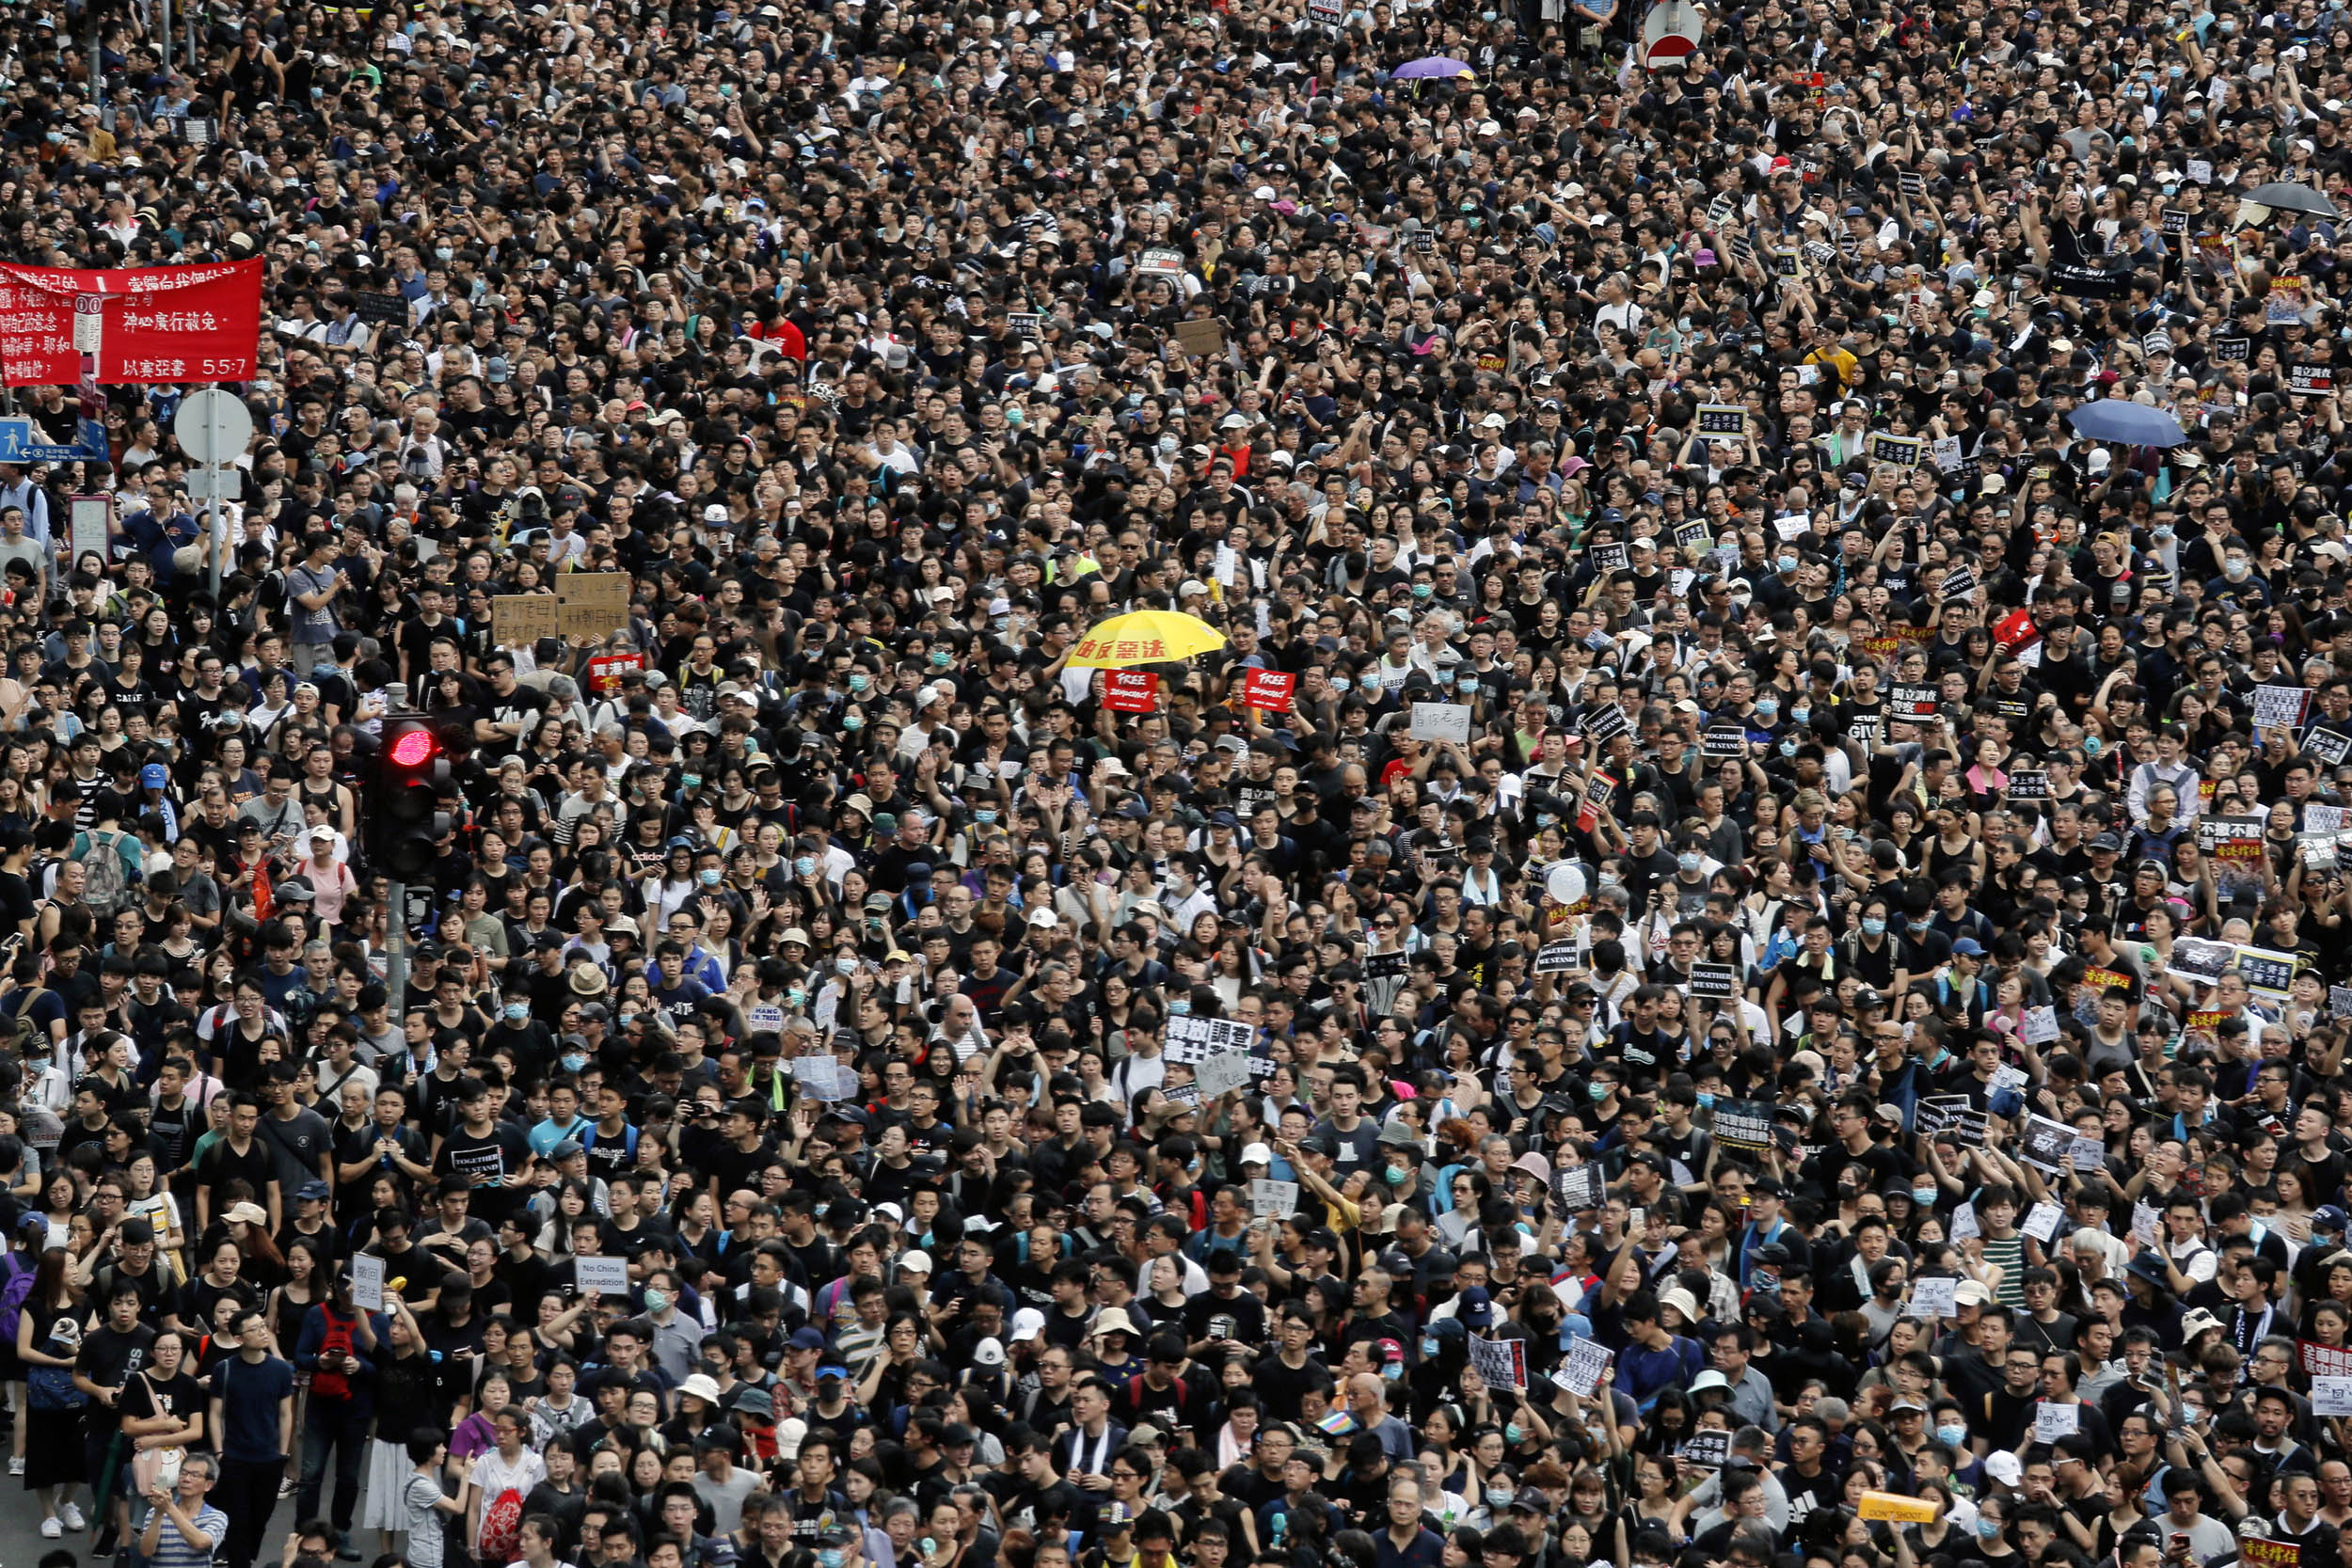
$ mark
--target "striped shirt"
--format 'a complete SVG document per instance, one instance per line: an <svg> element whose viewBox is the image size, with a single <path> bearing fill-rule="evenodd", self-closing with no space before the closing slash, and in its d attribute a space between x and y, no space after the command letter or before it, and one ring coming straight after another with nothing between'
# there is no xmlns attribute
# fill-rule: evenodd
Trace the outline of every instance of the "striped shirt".
<svg viewBox="0 0 2352 1568"><path fill-rule="evenodd" d="M208 1540L208 1545L201 1549L191 1546L177 1525L167 1515L163 1523L157 1550L147 1561L154 1568L207 1568L226 1536L229 1527L228 1517L222 1510L208 1503L201 1503L193 1518L197 1530Z"/></svg>

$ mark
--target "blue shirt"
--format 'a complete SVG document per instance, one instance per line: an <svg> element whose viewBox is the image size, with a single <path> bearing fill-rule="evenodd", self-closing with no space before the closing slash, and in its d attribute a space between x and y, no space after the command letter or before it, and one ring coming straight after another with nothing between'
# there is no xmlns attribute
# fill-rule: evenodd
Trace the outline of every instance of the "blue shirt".
<svg viewBox="0 0 2352 1568"><path fill-rule="evenodd" d="M217 1365L210 1380L209 1393L222 1402L221 1454L224 1459L261 1464L276 1463L287 1457L279 1447L281 1402L292 1397L294 1383L292 1364L271 1354L253 1364L235 1354Z"/></svg>

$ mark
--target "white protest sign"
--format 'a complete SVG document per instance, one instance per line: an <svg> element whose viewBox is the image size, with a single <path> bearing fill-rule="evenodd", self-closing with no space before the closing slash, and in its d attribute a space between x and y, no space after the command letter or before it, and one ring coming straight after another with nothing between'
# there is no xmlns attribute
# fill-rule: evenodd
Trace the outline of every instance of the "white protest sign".
<svg viewBox="0 0 2352 1568"><path fill-rule="evenodd" d="M2160 1221L2160 1211L2144 1199L2135 1201L2131 1221L2131 1236L2134 1241L2145 1246L2155 1246Z"/></svg>
<svg viewBox="0 0 2352 1568"><path fill-rule="evenodd" d="M772 1002L752 1004L746 1010L747 1031L754 1036L764 1033L781 1035L785 1021L785 1010L780 1004Z"/></svg>
<svg viewBox="0 0 2352 1568"><path fill-rule="evenodd" d="M1232 1090L1247 1087L1251 1078L1249 1059L1246 1052L1218 1052L1195 1065L1195 1080L1200 1095L1211 1099Z"/></svg>
<svg viewBox="0 0 2352 1568"><path fill-rule="evenodd" d="M1299 1188L1296 1182L1257 1178L1250 1182L1250 1204L1253 1218L1284 1218L1295 1212Z"/></svg>
<svg viewBox="0 0 2352 1568"><path fill-rule="evenodd" d="M1247 1052L1255 1039L1255 1026L1246 1021L1186 1015L1169 1016L1164 1026L1164 1051L1167 1060L1194 1067L1197 1080L1200 1067L1214 1054Z"/></svg>
<svg viewBox="0 0 2352 1568"><path fill-rule="evenodd" d="M2060 1031L2055 1005L2026 1008L2019 1037L2025 1043L2038 1046L2059 1038Z"/></svg>
<svg viewBox="0 0 2352 1568"><path fill-rule="evenodd" d="M2022 1227L2023 1233L2034 1239L2046 1248L2053 1240L2064 1218L2064 1209L2060 1204L2045 1201L2036 1204L2028 1213Z"/></svg>
<svg viewBox="0 0 2352 1568"><path fill-rule="evenodd" d="M1909 1309L1910 1316L1932 1322L1956 1315L1955 1294L1959 1280L1947 1276L1918 1278L1914 1281Z"/></svg>
<svg viewBox="0 0 2352 1568"><path fill-rule="evenodd" d="M617 1257L581 1256L575 1259L576 1285L581 1291L622 1296L628 1289L627 1260Z"/></svg>
<svg viewBox="0 0 2352 1568"><path fill-rule="evenodd" d="M2311 1380L2311 1405L2313 1415L2321 1417L2352 1417L2352 1376L2333 1375L2315 1375Z"/></svg>
<svg viewBox="0 0 2352 1568"><path fill-rule="evenodd" d="M1947 1240L1957 1243L1981 1235L1980 1223L1973 1204L1963 1202L1951 1213Z"/></svg>
<svg viewBox="0 0 2352 1568"><path fill-rule="evenodd" d="M1468 705L1424 702L1413 704L1409 731L1410 736L1417 740L1467 744L1470 738L1471 709Z"/></svg>
<svg viewBox="0 0 2352 1568"><path fill-rule="evenodd" d="M2042 1443L2051 1443L2061 1437L2074 1434L2080 1428L2080 1404L2044 1401L2036 1406L2034 1429L2035 1441Z"/></svg>
<svg viewBox="0 0 2352 1568"><path fill-rule="evenodd" d="M354 1255L351 1263L351 1287L354 1305L366 1311L383 1311L385 1307L386 1262L382 1258L362 1253Z"/></svg>
<svg viewBox="0 0 2352 1568"><path fill-rule="evenodd" d="M857 1072L828 1054L796 1057L792 1062L793 1075L803 1095L820 1101L833 1102L855 1098L861 1087Z"/></svg>

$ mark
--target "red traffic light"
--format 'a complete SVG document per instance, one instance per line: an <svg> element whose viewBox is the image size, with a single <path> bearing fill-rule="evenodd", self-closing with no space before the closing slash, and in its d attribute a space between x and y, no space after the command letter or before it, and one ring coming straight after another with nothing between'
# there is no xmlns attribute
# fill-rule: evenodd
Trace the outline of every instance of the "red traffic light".
<svg viewBox="0 0 2352 1568"><path fill-rule="evenodd" d="M422 766L437 753L437 744L430 730L416 728L400 735L388 751L390 762L404 768Z"/></svg>

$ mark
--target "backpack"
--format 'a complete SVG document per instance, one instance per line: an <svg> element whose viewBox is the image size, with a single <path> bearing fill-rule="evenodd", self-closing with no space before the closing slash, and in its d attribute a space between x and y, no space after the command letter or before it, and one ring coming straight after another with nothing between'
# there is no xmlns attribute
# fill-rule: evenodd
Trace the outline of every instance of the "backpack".
<svg viewBox="0 0 2352 1568"><path fill-rule="evenodd" d="M10 1255L7 1261L8 1273L5 1283L0 1283L0 1336L8 1345L15 1345L24 1305L28 1298L38 1274L38 1264L26 1262L20 1255Z"/></svg>
<svg viewBox="0 0 2352 1568"><path fill-rule="evenodd" d="M131 904L131 878L121 859L123 833L90 830L77 845L77 857L86 871L85 903L99 918L110 918Z"/></svg>
<svg viewBox="0 0 2352 1568"><path fill-rule="evenodd" d="M333 1352L339 1360L350 1357L357 1321L340 1318L331 1308L322 1304L319 1308L326 1328L319 1354L323 1356ZM313 1396L333 1399L348 1398L352 1390L348 1374L342 1371L316 1370L313 1374L310 1386Z"/></svg>

